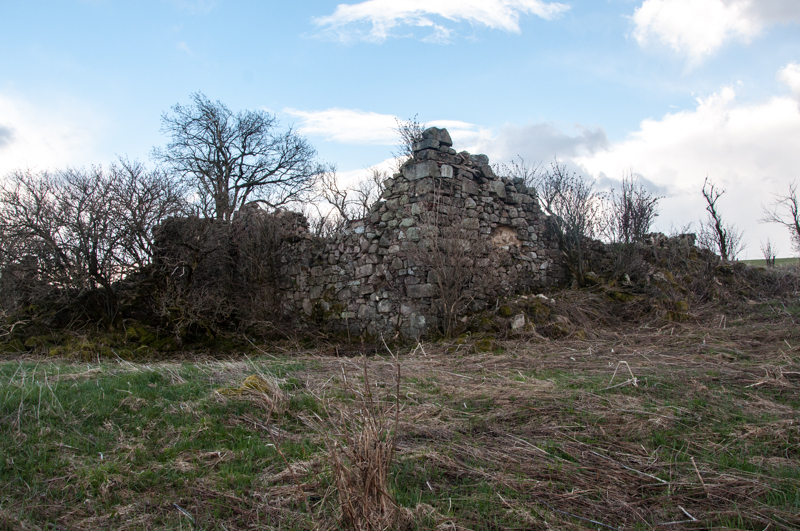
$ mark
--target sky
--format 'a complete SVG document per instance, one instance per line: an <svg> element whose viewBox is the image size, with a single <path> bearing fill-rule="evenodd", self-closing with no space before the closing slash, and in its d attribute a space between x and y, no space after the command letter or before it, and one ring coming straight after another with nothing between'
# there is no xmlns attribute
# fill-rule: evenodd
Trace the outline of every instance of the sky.
<svg viewBox="0 0 800 531"><path fill-rule="evenodd" d="M396 147L395 121L416 118L425 124L448 127L457 149L486 154L496 164L520 157L531 163L547 165L557 160L609 190L627 174L634 174L662 198L656 228L666 233L696 223L703 215L702 185L706 176L727 192L718 203L721 215L744 230L748 246L743 257L760 258L760 244L770 238L782 257L795 255L787 229L759 222L764 210L800 176L800 0L368 0L337 4L333 1L159 0L2 0L0 10L0 177L16 169L42 170L72 166L107 165L120 156L151 162L151 150L168 142L161 130L161 116L176 104L188 104L196 91L235 110L265 110L307 137L324 161L335 165L346 183L359 179L373 166L390 168Z"/></svg>

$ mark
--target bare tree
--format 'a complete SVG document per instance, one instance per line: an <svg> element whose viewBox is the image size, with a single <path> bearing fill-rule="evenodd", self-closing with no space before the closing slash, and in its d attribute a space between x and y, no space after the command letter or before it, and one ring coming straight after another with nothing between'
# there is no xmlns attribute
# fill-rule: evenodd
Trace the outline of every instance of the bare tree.
<svg viewBox="0 0 800 531"><path fill-rule="evenodd" d="M796 181L789 184L789 192L785 195L775 194L775 200L772 205L771 209L762 206L764 215L761 221L771 223L777 223L789 229L796 252L800 253L800 203L798 202Z"/></svg>
<svg viewBox="0 0 800 531"><path fill-rule="evenodd" d="M698 242L700 246L719 254L723 261L735 260L738 255L744 248L746 244L743 238L743 231L739 230L734 224L723 221L717 207L717 200L727 192L720 189L706 177L704 181L702 193L706 203L706 210L709 218L700 221L700 232L698 236Z"/></svg>
<svg viewBox="0 0 800 531"><path fill-rule="evenodd" d="M764 257L766 265L774 268L777 254L777 249L771 241L768 238L766 242L761 242L760 248Z"/></svg>
<svg viewBox="0 0 800 531"><path fill-rule="evenodd" d="M658 202L662 197L654 195L646 190L640 181L631 174L623 177L621 189L618 194L613 188L610 195L607 229L611 241L626 244L643 241L658 214Z"/></svg>
<svg viewBox="0 0 800 531"><path fill-rule="evenodd" d="M29 284L26 288L29 296L55 296L68 301L91 291L103 293L102 302L105 317L113 321L118 309L118 281L151 261L153 250L152 226L168 216L181 212L184 205L181 193L162 171L146 171L140 164L124 160L105 171L99 167L38 173L18 171L9 175L0 189L0 232L3 238L3 271L26 269L23 276Z"/></svg>
<svg viewBox="0 0 800 531"><path fill-rule="evenodd" d="M162 131L170 135L171 140L164 149L154 149L154 157L163 162L177 175L194 188L199 208L204 215L223 220L230 220L234 211L251 202L260 203L272 209L300 199L313 190L316 179L326 170L316 159L316 152L305 139L290 128L282 132L278 131L278 120L266 111L241 111L235 114L219 101L211 102L202 92L191 95L192 104L188 106L177 104L172 108L172 113L162 115Z"/></svg>
<svg viewBox="0 0 800 531"><path fill-rule="evenodd" d="M586 266L584 253L586 238L596 238L603 230L604 226L603 214L605 199L603 194L594 189L594 182L585 179L574 172L570 174L565 165L559 165L555 160L549 171L539 173L534 183L542 209L548 214L560 248L570 273L579 285L583 285Z"/></svg>
<svg viewBox="0 0 800 531"><path fill-rule="evenodd" d="M349 221L365 218L369 214L371 206L379 199L384 189L384 181L389 177L385 172L377 168L370 168L364 178L357 182L355 186L348 188L342 187L334 167L332 171L325 172L319 181L321 197L332 207L331 211L323 217L325 223L340 228Z"/></svg>

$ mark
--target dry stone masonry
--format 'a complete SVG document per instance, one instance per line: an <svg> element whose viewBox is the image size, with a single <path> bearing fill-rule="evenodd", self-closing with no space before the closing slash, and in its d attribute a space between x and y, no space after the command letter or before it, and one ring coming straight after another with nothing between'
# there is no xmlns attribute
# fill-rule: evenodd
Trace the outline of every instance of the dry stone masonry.
<svg viewBox="0 0 800 531"><path fill-rule="evenodd" d="M315 321L333 329L348 330L354 334L420 336L440 325L442 317L443 282L437 275L460 275L468 280L458 288L460 304L468 304L470 310L481 310L502 295L548 286L564 279L555 242L549 235L546 216L541 212L534 192L521 181L496 176L486 156L454 151L448 130L432 128L425 130L421 141L413 145L413 155L392 178L385 180L383 193L366 218L349 222L344 232L327 241L306 234L291 239L282 252L281 276L285 311L306 321ZM465 254L457 260L447 254Z"/></svg>

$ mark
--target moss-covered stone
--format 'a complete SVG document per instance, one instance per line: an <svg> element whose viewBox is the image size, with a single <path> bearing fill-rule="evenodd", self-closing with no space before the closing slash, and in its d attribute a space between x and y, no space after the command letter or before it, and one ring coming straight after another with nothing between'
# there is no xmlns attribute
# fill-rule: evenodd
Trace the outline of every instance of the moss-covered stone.
<svg viewBox="0 0 800 531"><path fill-rule="evenodd" d="M571 334L572 332L571 328L565 324L560 322L553 322L540 326L536 327L537 332L546 337L553 339L561 339Z"/></svg>
<svg viewBox="0 0 800 531"><path fill-rule="evenodd" d="M667 320L673 322L685 322L690 320L691 316L687 313L675 311L668 311L666 315Z"/></svg>
<svg viewBox="0 0 800 531"><path fill-rule="evenodd" d="M602 279L596 272L590 271L584 274L584 281L585 285L590 286L598 285L602 284Z"/></svg>
<svg viewBox="0 0 800 531"><path fill-rule="evenodd" d="M496 342L493 337L486 337L488 338L483 338L475 342L475 349L479 352L491 352L497 350L498 346Z"/></svg>
<svg viewBox="0 0 800 531"><path fill-rule="evenodd" d="M43 348L50 348L53 344L51 336L33 336L26 339L24 343L25 349L29 350L33 350Z"/></svg>
<svg viewBox="0 0 800 531"><path fill-rule="evenodd" d="M61 346L57 346L50 348L48 351L48 356L57 357L64 356L66 352L65 347Z"/></svg>
<svg viewBox="0 0 800 531"><path fill-rule="evenodd" d="M629 302L637 299L635 295L619 290L608 290L604 293L611 299L618 302Z"/></svg>
<svg viewBox="0 0 800 531"><path fill-rule="evenodd" d="M503 317L510 318L514 313L513 309L509 306L508 305L504 305L499 307L498 314Z"/></svg>
<svg viewBox="0 0 800 531"><path fill-rule="evenodd" d="M151 348L160 352L173 352L178 350L179 346L176 338L170 336L166 336L168 337L163 337L149 343L147 346L151 347Z"/></svg>
<svg viewBox="0 0 800 531"><path fill-rule="evenodd" d="M540 324L548 321L551 311L549 307L537 299L531 304L526 307L527 318L534 323Z"/></svg>
<svg viewBox="0 0 800 531"><path fill-rule="evenodd" d="M19 338L15 338L11 340L1 343L0 344L0 353L5 354L11 354L24 352L26 349L24 344Z"/></svg>

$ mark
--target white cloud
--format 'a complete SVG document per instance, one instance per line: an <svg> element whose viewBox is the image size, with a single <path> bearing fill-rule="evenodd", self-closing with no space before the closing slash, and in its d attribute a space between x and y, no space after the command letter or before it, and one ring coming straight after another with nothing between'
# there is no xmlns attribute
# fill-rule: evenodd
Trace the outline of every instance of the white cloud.
<svg viewBox="0 0 800 531"><path fill-rule="evenodd" d="M556 157L560 160L570 161L576 157L592 154L608 147L608 139L603 127L589 128L576 124L574 134L566 133L554 123L540 123L521 126L507 124L495 135L484 134L472 140L467 150L475 153L479 152L488 155L492 162L507 162L520 156L530 163L547 163Z"/></svg>
<svg viewBox="0 0 800 531"><path fill-rule="evenodd" d="M283 112L299 119L300 123L298 129L302 134L322 137L326 140L349 144L367 144L390 145L396 143L396 134L392 129L397 127L395 116L351 109L333 108L321 111L303 111L287 107Z"/></svg>
<svg viewBox="0 0 800 531"><path fill-rule="evenodd" d="M793 62L780 71L777 78L787 85L793 93L799 104L800 102L800 65L795 62Z"/></svg>
<svg viewBox="0 0 800 531"><path fill-rule="evenodd" d="M63 105L46 108L36 107L20 98L0 95L0 178L15 169L31 168L40 170L71 165L85 165L97 161L92 159L97 138L101 136L101 122L96 115L76 102L70 102Z"/></svg>
<svg viewBox="0 0 800 531"><path fill-rule="evenodd" d="M356 4L339 4L333 14L312 19L314 23L323 29L323 34L345 42L359 40L382 42L393 35L393 31L403 26L432 28L433 32L424 39L429 41L446 42L452 37L454 31L434 22L431 17L438 17L450 22L463 22L511 32L520 32L519 19L521 15L534 15L550 21L570 9L567 4L536 0L367 0Z"/></svg>
<svg viewBox="0 0 800 531"><path fill-rule="evenodd" d="M787 96L780 96L758 103L746 104L737 102L735 90L726 86L718 92L698 100L695 109L668 114L662 118L642 121L638 131L602 150L573 159L590 174L600 179L609 178L618 179L631 168L664 190L667 196L662 202L661 227L668 228L671 221L678 225L697 221L704 209L700 193L705 175L729 192L719 201L722 214L745 229L750 242L748 254L753 257L759 257L758 241L770 237L785 255L791 254L791 246L787 231L777 226L757 223L762 215L761 206L772 202L771 192L785 191L791 181L800 179L800 111L796 100ZM781 71L780 77L791 84L798 80L798 68L793 63Z"/></svg>
<svg viewBox="0 0 800 531"><path fill-rule="evenodd" d="M394 145L398 143L398 136L395 130L399 120L397 116L353 109L334 108L320 111L303 111L289 108L282 111L299 119L298 131L303 134L311 136L319 136L326 140L347 144L366 145ZM426 126L447 127L455 141L464 141L477 134L477 126L464 122L452 120L438 120L427 122Z"/></svg>
<svg viewBox="0 0 800 531"><path fill-rule="evenodd" d="M712 54L728 42L734 40L748 43L770 24L800 21L800 3L795 0L645 0L643 4L635 10L632 20L635 26L633 36L642 47L654 41L659 42L688 57L691 63L695 63Z"/></svg>

